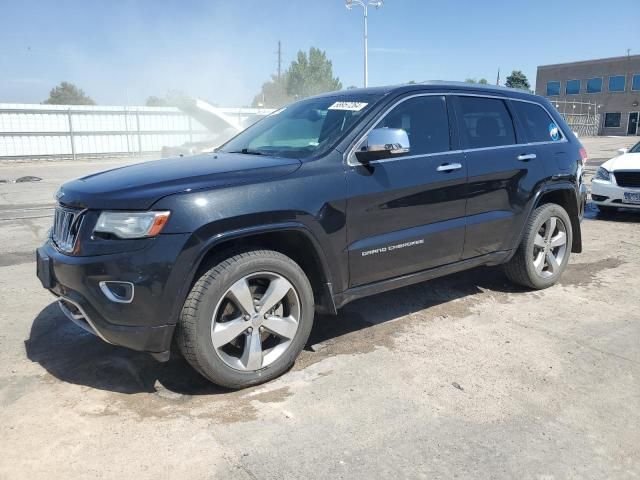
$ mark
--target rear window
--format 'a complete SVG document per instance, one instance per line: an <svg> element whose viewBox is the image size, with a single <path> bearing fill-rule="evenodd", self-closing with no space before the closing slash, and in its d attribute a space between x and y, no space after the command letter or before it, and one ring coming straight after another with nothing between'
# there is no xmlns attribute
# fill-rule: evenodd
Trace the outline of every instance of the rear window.
<svg viewBox="0 0 640 480"><path fill-rule="evenodd" d="M511 145L516 143L515 133L511 116L503 100L490 98L474 97L466 97L460 96L458 100L461 120L460 130L465 138L468 148L481 148L497 146Z"/></svg>
<svg viewBox="0 0 640 480"><path fill-rule="evenodd" d="M527 136L529 142L545 142L561 140L563 138L560 130L555 122L545 110L539 105L532 103L517 101L513 101L512 105L516 113L525 129Z"/></svg>

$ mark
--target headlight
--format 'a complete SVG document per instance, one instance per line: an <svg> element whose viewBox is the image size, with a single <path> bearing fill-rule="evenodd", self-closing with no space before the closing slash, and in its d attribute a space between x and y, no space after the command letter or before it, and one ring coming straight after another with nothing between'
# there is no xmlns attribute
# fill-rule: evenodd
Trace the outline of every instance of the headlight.
<svg viewBox="0 0 640 480"><path fill-rule="evenodd" d="M599 180L607 181L611 181L610 173L605 168L601 167L599 167L596 173L595 178Z"/></svg>
<svg viewBox="0 0 640 480"><path fill-rule="evenodd" d="M97 232L111 234L123 239L128 239L149 237L153 237L159 234L168 220L170 212L168 211L132 212L112 211L105 211L100 214L93 232Z"/></svg>

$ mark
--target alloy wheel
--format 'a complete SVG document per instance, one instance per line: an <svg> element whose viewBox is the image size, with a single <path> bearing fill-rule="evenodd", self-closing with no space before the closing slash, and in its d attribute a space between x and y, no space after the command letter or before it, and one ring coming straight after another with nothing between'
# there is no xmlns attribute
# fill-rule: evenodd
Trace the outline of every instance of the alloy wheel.
<svg viewBox="0 0 640 480"><path fill-rule="evenodd" d="M245 276L233 284L224 294L214 310L211 332L212 343L218 355L228 366L241 371L255 371L265 367L277 360L286 352L298 329L301 316L301 306L296 290L289 280L274 272L259 272Z"/></svg>
<svg viewBox="0 0 640 480"><path fill-rule="evenodd" d="M542 224L535 237L533 249L533 264L538 275L544 278L549 278L559 273L567 250L567 233L565 223L558 217L552 216Z"/></svg>

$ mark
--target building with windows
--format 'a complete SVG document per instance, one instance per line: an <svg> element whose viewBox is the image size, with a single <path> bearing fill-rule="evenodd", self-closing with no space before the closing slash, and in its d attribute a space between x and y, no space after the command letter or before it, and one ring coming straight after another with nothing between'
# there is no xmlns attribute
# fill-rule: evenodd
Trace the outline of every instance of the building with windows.
<svg viewBox="0 0 640 480"><path fill-rule="evenodd" d="M542 66L537 68L536 93L548 98L565 117L587 118L587 115L596 115L592 118L598 118L598 132L602 135L640 135L640 54L626 56Z"/></svg>

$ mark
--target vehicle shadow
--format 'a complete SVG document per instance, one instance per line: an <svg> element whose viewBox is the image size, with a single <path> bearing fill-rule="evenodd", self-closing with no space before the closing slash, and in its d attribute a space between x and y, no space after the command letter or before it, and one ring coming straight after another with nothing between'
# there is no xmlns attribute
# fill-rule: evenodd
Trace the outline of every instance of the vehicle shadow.
<svg viewBox="0 0 640 480"><path fill-rule="evenodd" d="M175 355L166 363L157 362L150 355L107 344L95 336L81 329L64 317L57 304L53 303L42 310L34 320L29 337L25 342L27 358L38 363L55 378L61 381L124 394L152 393L161 388L184 395L212 395L230 392L229 390L213 385L192 369L182 357ZM339 312L338 316L318 316L306 347L309 354L314 355L311 346L357 331L366 329L398 318L402 316L461 298L481 293L485 289L509 293L525 291L509 283L499 269L484 267L414 285L353 302Z"/></svg>
<svg viewBox="0 0 640 480"><path fill-rule="evenodd" d="M621 208L616 211L610 212L604 212L599 210L595 204L587 203L585 210L585 217L586 219L610 221L624 223L640 223L640 210L634 209L629 209Z"/></svg>

